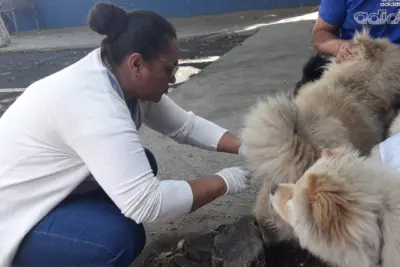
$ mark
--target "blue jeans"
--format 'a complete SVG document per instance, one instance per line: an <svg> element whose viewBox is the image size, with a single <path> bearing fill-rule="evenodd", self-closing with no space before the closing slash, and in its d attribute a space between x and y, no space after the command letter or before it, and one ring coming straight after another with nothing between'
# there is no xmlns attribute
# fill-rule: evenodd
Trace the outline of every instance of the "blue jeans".
<svg viewBox="0 0 400 267"><path fill-rule="evenodd" d="M144 248L146 237L145 231L142 224L137 224L132 220L124 216L118 208L101 189L90 194L70 196L63 201L38 223L27 235L22 242L14 259L13 267L73 267L77 266L88 267L127 267L134 261ZM146 154L155 175L158 171L157 164L154 155L146 148Z"/></svg>

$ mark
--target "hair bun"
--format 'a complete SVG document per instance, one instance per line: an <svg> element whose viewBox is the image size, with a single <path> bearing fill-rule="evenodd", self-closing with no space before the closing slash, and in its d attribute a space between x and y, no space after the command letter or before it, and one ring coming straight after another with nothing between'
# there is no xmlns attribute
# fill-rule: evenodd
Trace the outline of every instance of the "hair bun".
<svg viewBox="0 0 400 267"><path fill-rule="evenodd" d="M127 20L128 16L127 11L113 4L105 2L100 2L95 4L95 5L90 12L88 18L88 24L91 29L96 32L102 35L106 35L108 38L113 39L119 36L125 29L127 25Z"/></svg>

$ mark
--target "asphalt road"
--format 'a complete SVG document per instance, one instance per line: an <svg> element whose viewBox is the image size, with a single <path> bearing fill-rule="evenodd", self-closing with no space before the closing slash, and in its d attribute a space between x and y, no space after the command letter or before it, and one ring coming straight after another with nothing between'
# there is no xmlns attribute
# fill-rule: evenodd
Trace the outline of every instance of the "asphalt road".
<svg viewBox="0 0 400 267"><path fill-rule="evenodd" d="M77 61L93 49L77 49L68 51L54 52L33 52L4 54L0 55L0 88L22 88L26 87L33 82L59 70ZM224 36L203 38L186 41L180 43L180 50L181 59L190 59L214 56L221 56L244 41L249 36L241 35L228 37ZM189 65L201 69L207 66L210 62L205 63L199 63L185 64L185 67Z"/></svg>

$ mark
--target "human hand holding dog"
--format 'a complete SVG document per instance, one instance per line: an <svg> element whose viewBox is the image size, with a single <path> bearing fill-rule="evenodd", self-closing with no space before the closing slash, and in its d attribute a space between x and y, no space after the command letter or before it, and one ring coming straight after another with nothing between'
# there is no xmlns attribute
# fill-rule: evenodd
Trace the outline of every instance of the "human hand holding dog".
<svg viewBox="0 0 400 267"><path fill-rule="evenodd" d="M353 50L354 44L353 45L352 41L344 40L340 40L339 48L338 52L336 56L336 61L337 63L341 63L348 60L352 59L357 53L354 49Z"/></svg>

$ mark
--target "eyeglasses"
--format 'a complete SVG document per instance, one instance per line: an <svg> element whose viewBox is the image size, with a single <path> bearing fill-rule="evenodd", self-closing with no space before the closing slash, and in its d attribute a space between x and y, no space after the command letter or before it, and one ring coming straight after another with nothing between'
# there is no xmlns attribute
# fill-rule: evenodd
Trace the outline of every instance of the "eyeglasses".
<svg viewBox="0 0 400 267"><path fill-rule="evenodd" d="M159 57L159 59L165 63L167 72L169 73L170 77L171 77L175 76L179 68L179 66L174 64L171 64L164 60L163 58Z"/></svg>

